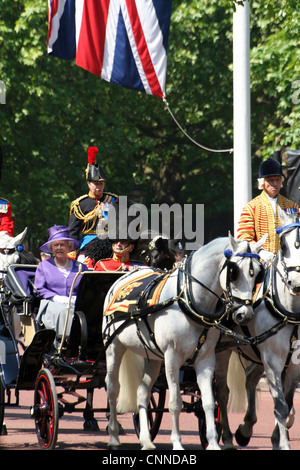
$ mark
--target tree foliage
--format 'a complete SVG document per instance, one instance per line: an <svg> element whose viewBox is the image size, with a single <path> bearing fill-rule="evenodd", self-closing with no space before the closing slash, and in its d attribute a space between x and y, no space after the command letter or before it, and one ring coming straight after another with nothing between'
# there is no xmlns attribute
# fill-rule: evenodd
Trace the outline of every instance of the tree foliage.
<svg viewBox="0 0 300 470"><path fill-rule="evenodd" d="M136 182L143 184L146 203L201 203L205 205L206 229L207 237L225 235L232 226L232 154L208 152L193 144L181 131L165 108L162 100L110 84L76 66L73 61L64 61L48 56L46 47L47 31L47 3L43 0L2 0L0 14L0 80L5 83L6 104L0 106L0 143L4 156L1 189L2 196L11 200L17 233L28 225L28 246L33 250L47 238L47 228L54 224L67 224L71 200L87 191L84 173L87 161L87 146L98 145L100 162L107 171L107 189L118 194L130 194ZM169 42L166 96L171 109L179 122L194 140L210 148L218 149L231 148L233 139L232 78L232 16L234 4L228 0L173 0L173 4ZM283 148L300 146L299 104L293 104L293 85L299 78L299 8L295 0L283 0L279 2L260 2L253 0L251 4L251 76L253 160L254 172L263 157L273 153L275 137L280 137L279 145Z"/></svg>

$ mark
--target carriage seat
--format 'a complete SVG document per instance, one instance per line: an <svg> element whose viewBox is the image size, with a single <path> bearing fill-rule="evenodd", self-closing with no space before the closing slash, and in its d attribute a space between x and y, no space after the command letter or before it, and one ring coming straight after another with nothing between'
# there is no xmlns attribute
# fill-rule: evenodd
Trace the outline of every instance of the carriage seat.
<svg viewBox="0 0 300 470"><path fill-rule="evenodd" d="M78 336L82 338L83 334L86 335L86 355L91 360L95 358L101 349L102 345L102 317L104 301L107 293L112 284L120 277L124 275L124 272L106 272L84 271L82 275L78 288L75 309L75 314L70 336L70 343L74 342L78 344ZM85 327L87 332L82 332Z"/></svg>
<svg viewBox="0 0 300 470"><path fill-rule="evenodd" d="M34 281L37 265L28 265L14 264L9 266L3 282L5 293L5 302L12 306L17 306L15 307L23 306L22 314L27 315L31 315L33 311L38 307L39 301L34 285Z"/></svg>

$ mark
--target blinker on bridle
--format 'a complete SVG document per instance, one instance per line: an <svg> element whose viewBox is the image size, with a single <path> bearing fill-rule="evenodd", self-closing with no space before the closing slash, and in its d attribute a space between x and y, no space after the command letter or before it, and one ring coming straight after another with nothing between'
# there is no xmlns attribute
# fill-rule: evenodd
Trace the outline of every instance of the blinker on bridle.
<svg viewBox="0 0 300 470"><path fill-rule="evenodd" d="M298 222L296 222L291 224L284 226L286 227L279 227L276 229L276 233L280 236L285 232L294 228L300 227L300 223ZM300 238L299 231L298 229L296 235L295 247L297 250L300 246Z"/></svg>
<svg viewBox="0 0 300 470"><path fill-rule="evenodd" d="M235 300L237 303L247 305L253 305L253 299L248 299L241 301L241 299L238 299L231 295L230 283L237 280L238 274L238 267L236 263L230 261L231 256L233 256L232 250L228 249L224 251L224 255L226 259L219 274L227 267L226 289L228 294L231 301ZM255 259L261 264L259 255L254 253L248 252L243 253L235 253L234 256L245 258L250 258L250 262L249 273L250 277L254 277L253 259ZM265 271L262 265L260 267L260 271L257 275L256 280L256 285L264 281Z"/></svg>
<svg viewBox="0 0 300 470"><path fill-rule="evenodd" d="M0 254L9 255L10 255L16 252L22 252L24 249L23 245L18 245L17 247L11 248L0 248Z"/></svg>
<svg viewBox="0 0 300 470"><path fill-rule="evenodd" d="M292 230L296 228L300 228L300 224L299 222L295 222L282 227L278 227L275 232L279 235L280 239L280 247L282 254L283 256L284 254L284 250L283 243L281 238L284 233L288 231ZM299 272L300 270L300 266L293 266L287 267L283 258L281 262L284 268L286 279L288 278L288 272L293 271ZM296 233L296 239L294 244L296 249L299 249L300 245L300 237L299 230L297 230Z"/></svg>
<svg viewBox="0 0 300 470"><path fill-rule="evenodd" d="M237 253L233 255L238 257L245 258L250 258L250 264L249 273L252 278L254 276L254 272L252 259L257 259L260 263L260 256L257 254L249 252L244 252L246 253ZM233 254L232 250L229 249L224 251L224 255L226 259L221 271L227 266L228 269L230 274L233 274L235 265L230 259ZM235 280L237 279L233 279L231 280Z"/></svg>

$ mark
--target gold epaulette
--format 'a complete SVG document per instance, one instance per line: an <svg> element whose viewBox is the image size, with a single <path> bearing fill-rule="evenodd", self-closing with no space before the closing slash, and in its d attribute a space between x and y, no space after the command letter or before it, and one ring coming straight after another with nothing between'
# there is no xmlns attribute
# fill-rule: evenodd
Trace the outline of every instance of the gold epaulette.
<svg viewBox="0 0 300 470"><path fill-rule="evenodd" d="M74 207L78 206L80 201L88 197L88 194L84 194L86 195L83 195L79 197L71 202L70 211L70 215L74 209Z"/></svg>
<svg viewBox="0 0 300 470"><path fill-rule="evenodd" d="M89 194L85 194L72 201L70 208L70 214L71 214L76 206L78 206L81 201L86 198L89 197ZM116 195L116 194L108 192L104 192L105 197L103 202L107 202L109 200L114 197L114 198L118 199L120 197Z"/></svg>

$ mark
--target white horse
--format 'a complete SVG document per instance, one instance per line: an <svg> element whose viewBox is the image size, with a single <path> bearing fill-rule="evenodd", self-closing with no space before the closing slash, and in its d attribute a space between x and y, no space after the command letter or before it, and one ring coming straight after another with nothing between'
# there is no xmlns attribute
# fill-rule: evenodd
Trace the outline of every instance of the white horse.
<svg viewBox="0 0 300 470"><path fill-rule="evenodd" d="M27 232L27 226L21 233L14 237L7 234L7 232L0 232L0 284L4 282L3 279L5 278L8 266L15 264L37 265L37 259L31 254L25 250L22 244L23 241ZM7 319L13 331L16 336L21 333L20 317L16 313L15 308L10 308L9 302L4 301L5 297L2 294L1 298L2 306L7 317Z"/></svg>
<svg viewBox="0 0 300 470"><path fill-rule="evenodd" d="M249 320L253 317L252 296L257 276L261 271L262 267L256 254L263 245L264 239L253 246L251 254L248 242L236 242L229 233L229 238L219 238L202 247L194 253L170 274L161 290L159 302L161 310L149 315L151 308L142 311L145 315L133 312L127 315L118 311L108 317L107 312L115 298L125 299L134 281L138 284L139 277L152 269L147 268L131 273L115 283L107 294L104 307L103 336L106 347L106 364L107 370L106 381L110 415L108 430L110 435L109 448L117 448L120 444L118 436L119 427L117 421L117 399L123 374L119 372L122 357L127 349L133 351L127 382L134 383L136 370L134 357L142 356L142 373L132 411L139 410L140 432L139 438L143 449L155 449L150 437L147 418L147 410L152 387L159 373L162 360L164 360L169 392L169 408L172 418L172 428L171 439L174 450L183 449L178 426L182 402L179 385L179 368L188 360L192 358L202 396L207 426L208 449L219 449L214 417L215 403L212 388L212 381L215 365L215 348L219 338L221 321L230 311L234 321L240 324ZM226 300L227 309L219 310L219 304L223 293Z"/></svg>
<svg viewBox="0 0 300 470"><path fill-rule="evenodd" d="M0 232L0 272L6 271L9 265L17 263L20 257L20 254L23 247L21 249L21 244L27 232L27 228L25 228L23 232L16 236L12 237L5 232Z"/></svg>
<svg viewBox="0 0 300 470"><path fill-rule="evenodd" d="M297 340L299 336L300 314L300 228L299 220L287 215L282 214L283 227L279 232L281 246L277 256L270 269L268 292L266 299L257 306L253 320L247 325L249 337L253 338L253 346L239 346L239 352L248 360L243 367L236 367L240 363L235 354L233 356L235 367L230 366L227 374L228 362L231 354L231 350L217 354L216 368L217 392L217 399L221 409L221 420L223 432L223 442L226 447L233 447L232 435L230 431L227 414L228 390L226 376L230 390L230 401L235 404L240 401L241 393L236 394L242 380L246 388L248 405L243 424L239 426L236 435L237 442L241 445L247 445L253 433L253 427L257 420L256 413L256 387L264 371L265 371L270 391L274 401L274 410L276 426L272 435L273 449L290 449L287 432L287 425L289 413L292 408L295 389L298 384L300 376L299 358L295 347L300 346ZM235 330L245 334L238 326Z"/></svg>

